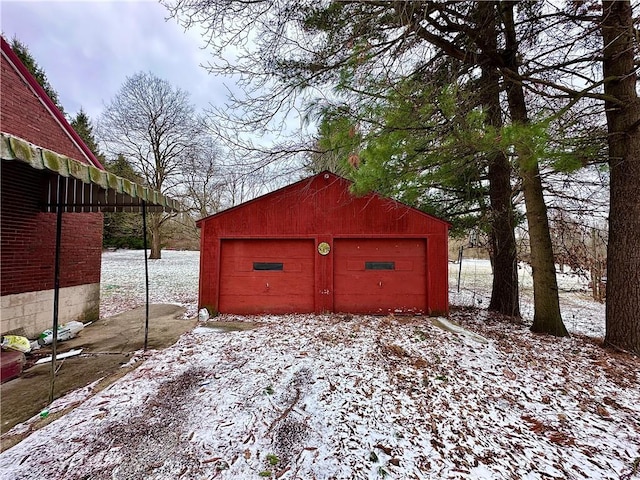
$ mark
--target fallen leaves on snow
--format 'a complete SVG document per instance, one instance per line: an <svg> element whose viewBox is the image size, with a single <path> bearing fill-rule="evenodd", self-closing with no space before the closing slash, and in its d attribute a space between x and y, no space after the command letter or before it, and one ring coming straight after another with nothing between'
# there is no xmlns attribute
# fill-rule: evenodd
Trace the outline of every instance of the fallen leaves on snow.
<svg viewBox="0 0 640 480"><path fill-rule="evenodd" d="M482 311L460 309L451 316L459 328L445 332L425 318L288 315L233 320L260 322L255 330L220 333L203 327L186 334L172 348L151 354L136 370L0 456L3 478L231 479L268 477L288 479L467 478L632 478L638 474L634 462L640 455L640 421L637 414L639 358L603 349L587 338L559 339L531 334L524 325L513 324Z"/></svg>

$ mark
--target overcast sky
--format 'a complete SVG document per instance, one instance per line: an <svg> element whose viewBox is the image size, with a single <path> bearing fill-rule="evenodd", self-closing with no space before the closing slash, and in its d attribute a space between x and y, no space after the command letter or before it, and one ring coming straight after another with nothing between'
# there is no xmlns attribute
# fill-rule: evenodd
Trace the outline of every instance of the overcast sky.
<svg viewBox="0 0 640 480"><path fill-rule="evenodd" d="M202 41L194 31L185 32L174 20L166 20L167 10L156 2L148 0L124 1L11 1L1 0L2 33L9 42L15 36L27 46L38 63L44 70L53 88L58 92L61 103L68 114L73 115L82 107L95 123L103 108L115 95L126 78L140 71L149 71L190 93L192 102L200 110L211 103L223 105L226 95L224 84L230 81L210 75L200 65L208 61L208 53L201 49Z"/></svg>

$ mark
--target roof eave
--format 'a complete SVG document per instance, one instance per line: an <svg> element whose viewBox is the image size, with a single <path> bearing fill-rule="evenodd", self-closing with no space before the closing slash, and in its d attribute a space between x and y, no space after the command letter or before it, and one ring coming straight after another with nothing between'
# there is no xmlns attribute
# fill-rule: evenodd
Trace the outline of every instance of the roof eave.
<svg viewBox="0 0 640 480"><path fill-rule="evenodd" d="M20 161L37 170L45 170L61 177L67 178L71 181L93 186L92 191L100 190L114 193L119 202L109 203L104 196L94 195L99 199L90 203L77 204L65 203L65 211L131 211L144 204L150 206L152 210L161 210L167 212L178 212L183 209L178 201L146 187L139 185L94 166L79 161L32 144L23 139L0 131L0 156L3 161ZM47 211L52 211L56 206L51 203L45 206Z"/></svg>

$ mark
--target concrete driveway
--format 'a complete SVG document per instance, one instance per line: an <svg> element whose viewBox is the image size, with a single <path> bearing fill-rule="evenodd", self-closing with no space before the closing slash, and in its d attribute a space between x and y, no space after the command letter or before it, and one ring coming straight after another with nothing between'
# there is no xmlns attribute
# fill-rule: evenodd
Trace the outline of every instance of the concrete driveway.
<svg viewBox="0 0 640 480"><path fill-rule="evenodd" d="M58 354L74 349L83 348L81 355L58 361L59 370L56 377L54 397L57 398L72 390L82 387L99 380L96 390L104 388L136 366L122 367L130 361L132 353L143 348L145 321L145 306L130 311L96 321L82 330L77 337L58 344ZM49 397L51 363L31 367L24 371L21 377L1 385L0 395L2 402L2 421L1 430L3 434L16 425L34 416L47 406ZM180 336L195 326L197 319L181 319L186 308L180 306L164 304L150 305L150 314L148 344L148 349L163 349L175 343ZM2 451L17 442L19 438L2 438ZM51 348L47 347L36 351L32 357L44 357L51 354Z"/></svg>

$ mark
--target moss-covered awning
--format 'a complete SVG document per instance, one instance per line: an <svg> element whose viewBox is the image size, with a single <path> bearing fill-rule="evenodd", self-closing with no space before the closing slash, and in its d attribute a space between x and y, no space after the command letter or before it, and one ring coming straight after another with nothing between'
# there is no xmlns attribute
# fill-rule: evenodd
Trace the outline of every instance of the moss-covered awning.
<svg viewBox="0 0 640 480"><path fill-rule="evenodd" d="M145 204L147 211L179 212L181 208L179 202L163 195L159 192L135 183L95 167L35 145L15 136L0 132L0 153L2 161L21 161L35 169L49 172L48 186L43 196L43 211L56 212L59 204L65 212L138 212ZM62 189L63 197L59 202L58 195L59 185Z"/></svg>

